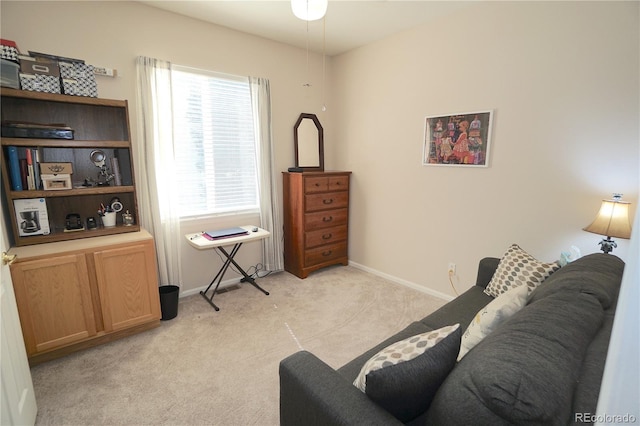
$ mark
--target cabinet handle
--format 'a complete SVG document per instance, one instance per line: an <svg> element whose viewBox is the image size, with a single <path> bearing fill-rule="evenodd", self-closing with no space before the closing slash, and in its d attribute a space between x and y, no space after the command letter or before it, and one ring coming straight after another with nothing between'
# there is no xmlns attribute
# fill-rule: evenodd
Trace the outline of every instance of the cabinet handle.
<svg viewBox="0 0 640 426"><path fill-rule="evenodd" d="M324 234L322 237L322 239L327 240L331 238L332 238L332 234L330 233L328 234Z"/></svg>
<svg viewBox="0 0 640 426"><path fill-rule="evenodd" d="M17 255L14 254L12 255L7 254L6 252L2 252L2 261L4 265L10 265L16 260L17 256Z"/></svg>
<svg viewBox="0 0 640 426"><path fill-rule="evenodd" d="M323 202L325 205L332 204L334 200L332 199L323 199Z"/></svg>
<svg viewBox="0 0 640 426"><path fill-rule="evenodd" d="M322 256L327 257L325 256L330 256L332 254L332 250L330 250L322 252Z"/></svg>
<svg viewBox="0 0 640 426"><path fill-rule="evenodd" d="M331 216L327 217L323 217L323 222L331 222L333 219L333 217Z"/></svg>
<svg viewBox="0 0 640 426"><path fill-rule="evenodd" d="M316 187L320 187L320 185L317 181L315 184Z"/></svg>

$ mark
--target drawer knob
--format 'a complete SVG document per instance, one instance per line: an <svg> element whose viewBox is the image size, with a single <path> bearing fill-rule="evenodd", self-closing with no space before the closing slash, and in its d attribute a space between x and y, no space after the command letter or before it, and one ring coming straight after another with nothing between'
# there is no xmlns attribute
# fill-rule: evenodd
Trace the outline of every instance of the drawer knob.
<svg viewBox="0 0 640 426"><path fill-rule="evenodd" d="M332 254L332 250L330 250L322 252L322 256L330 256Z"/></svg>
<svg viewBox="0 0 640 426"><path fill-rule="evenodd" d="M334 200L332 199L323 199L323 203L326 205L332 204Z"/></svg>
<svg viewBox="0 0 640 426"><path fill-rule="evenodd" d="M331 238L332 238L332 234L330 233L328 234L324 234L322 237L322 239L327 240Z"/></svg>
<svg viewBox="0 0 640 426"><path fill-rule="evenodd" d="M333 219L333 217L331 216L327 217L323 217L323 222L331 222Z"/></svg>

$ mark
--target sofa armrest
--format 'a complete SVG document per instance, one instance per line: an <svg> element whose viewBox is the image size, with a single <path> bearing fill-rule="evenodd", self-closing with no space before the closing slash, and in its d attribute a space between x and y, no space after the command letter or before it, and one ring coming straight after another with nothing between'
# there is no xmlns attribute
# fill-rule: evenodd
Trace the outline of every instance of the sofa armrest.
<svg viewBox="0 0 640 426"><path fill-rule="evenodd" d="M475 285L482 287L483 289L487 287L496 270L500 260L499 258L490 257L486 257L481 259L479 263L477 277Z"/></svg>
<svg viewBox="0 0 640 426"><path fill-rule="evenodd" d="M376 404L337 372L314 355L306 351L300 351L282 360L279 367L280 379L280 425L286 426L291 425L402 425L397 419Z"/></svg>

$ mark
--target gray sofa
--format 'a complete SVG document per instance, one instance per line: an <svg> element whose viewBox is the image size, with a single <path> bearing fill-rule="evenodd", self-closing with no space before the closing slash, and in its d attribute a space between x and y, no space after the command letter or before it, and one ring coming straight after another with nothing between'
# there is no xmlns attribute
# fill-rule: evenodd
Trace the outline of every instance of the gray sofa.
<svg viewBox="0 0 640 426"><path fill-rule="evenodd" d="M529 425L582 424L582 413L595 413L624 264L620 259L613 255L591 254L562 267L533 291L525 307L491 333L458 362L445 379L426 411L405 424L418 425L485 425L524 424ZM299 351L280 362L280 425L390 425L402 423L352 384L365 362L387 345L420 333L460 322L463 332L477 312L494 298L483 293L499 262L498 258L483 258L479 264L476 285L438 310L382 342L336 371L309 352Z"/></svg>

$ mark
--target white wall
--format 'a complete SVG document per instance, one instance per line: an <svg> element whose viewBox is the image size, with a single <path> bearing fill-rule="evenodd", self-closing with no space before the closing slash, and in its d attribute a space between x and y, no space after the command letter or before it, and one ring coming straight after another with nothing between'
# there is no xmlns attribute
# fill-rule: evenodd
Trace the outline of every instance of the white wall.
<svg viewBox="0 0 640 426"><path fill-rule="evenodd" d="M32 50L81 58L94 65L117 68L122 77L115 79L99 78L99 97L129 99L133 141L136 145L135 58L138 54L169 60L178 64L235 74L269 77L272 91L276 169L284 170L293 164L292 126L300 112L317 113L325 129L326 169L352 170L350 257L353 262L403 282L451 296L446 271L449 262L457 263L459 291L473 283L478 259L487 255L498 256L514 241L542 260L553 260L575 243L584 253L598 251L599 236L581 231L596 215L601 199L619 191L636 206L638 199L639 33L638 2L482 2L440 20L328 60L327 112L321 112L321 56L311 54L312 89L304 89L301 83L307 80L305 51L132 2L15 2L1 1L1 37L16 41L22 51ZM424 116L491 109L495 111L490 167L482 169L421 166ZM218 264L211 264L211 253L197 252L185 245L183 294L205 285ZM260 262L258 244L244 246L239 256L243 265ZM222 226L248 223L249 217L216 219L210 223ZM619 247L614 253L625 259L629 242L618 239ZM187 223L184 232L195 232L210 224Z"/></svg>
<svg viewBox="0 0 640 426"><path fill-rule="evenodd" d="M301 112L317 113L330 135L330 119L320 111L322 104L321 82L322 60L320 55L311 54L308 77L306 51L154 8L135 2L66 1L18 2L3 0L0 4L2 38L16 41L20 50L25 53L29 50L83 59L89 64L118 69L119 78L97 77L99 98L128 99L134 152L139 140L137 132L135 57L141 55L167 60L180 65L232 74L264 77L270 80L272 99L276 170L284 170L294 165L293 126ZM206 285L220 263L212 251L198 252L185 243L183 247L183 280L182 295ZM219 227L252 224L260 225L258 217L228 216L197 222L190 221L184 224L184 234ZM261 244L247 244L237 256L243 266L256 264L261 261ZM306 36L306 28L301 22L301 38ZM301 85L310 79L313 85L310 89ZM331 102L331 94L327 92L327 101ZM330 58L327 62L327 71L331 66Z"/></svg>
<svg viewBox="0 0 640 426"><path fill-rule="evenodd" d="M332 163L352 172L352 210L350 236L350 261L406 282L451 295L447 274L448 262L457 262L460 291L473 284L478 260L485 256L499 256L514 242L541 260L554 260L575 244L584 254L598 251L600 236L580 230L594 219L602 198L609 198L612 192L622 192L635 211L638 199L639 147L639 2L482 2L428 25L416 28L333 58L334 93L340 93L334 117L335 133ZM421 165L425 116L487 110L495 112L489 168L427 167ZM614 252L625 260L629 241L617 239L619 246Z"/></svg>

